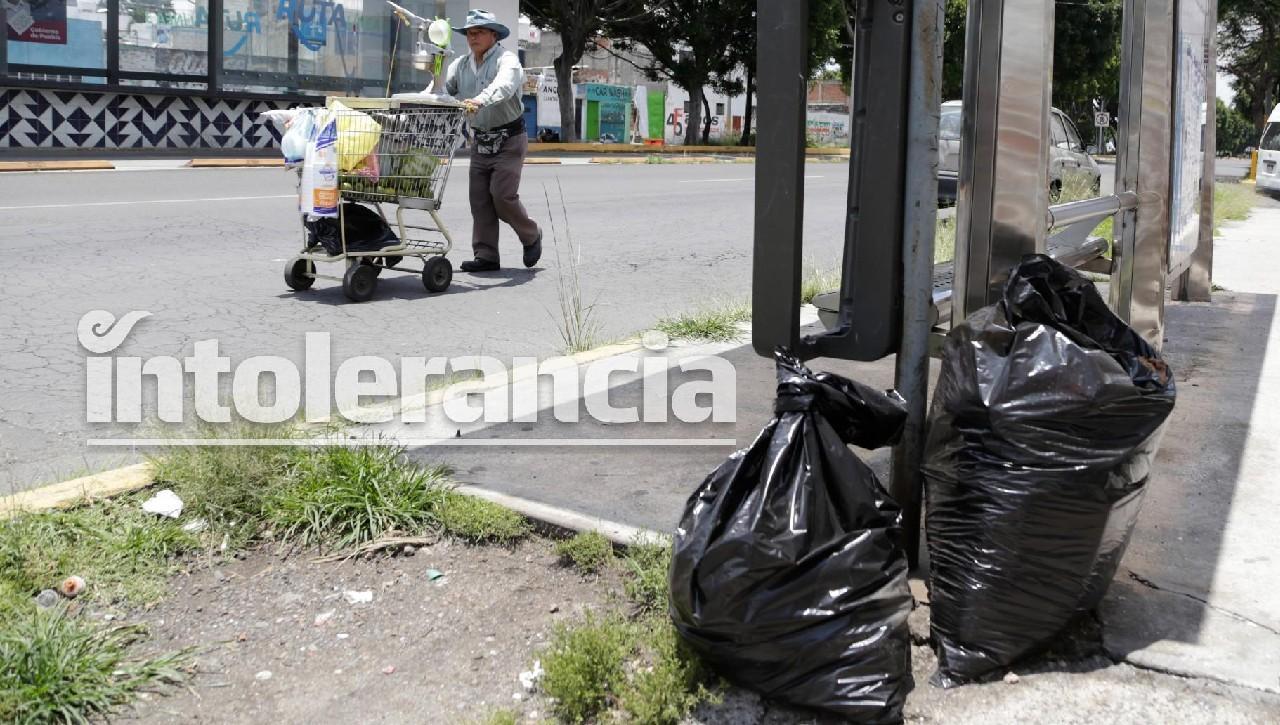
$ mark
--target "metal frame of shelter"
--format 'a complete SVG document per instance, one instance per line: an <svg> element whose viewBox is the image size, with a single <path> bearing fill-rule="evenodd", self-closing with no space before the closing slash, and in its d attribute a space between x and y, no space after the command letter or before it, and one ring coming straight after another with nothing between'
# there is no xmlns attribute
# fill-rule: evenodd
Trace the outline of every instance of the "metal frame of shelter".
<svg viewBox="0 0 1280 725"><path fill-rule="evenodd" d="M1164 340L1164 294L1171 285L1176 299L1209 300L1211 274L1216 0L1124 0L1115 194L1050 206L1048 176L1054 20L1053 0L970 0L966 41L955 263L934 266L944 0L860 0L857 10L851 152L842 281L831 307L835 321L824 333L802 336L800 322L808 0L758 0L759 36L770 40L757 65L759 100L753 288L753 347L763 356L786 344L801 356L873 360L896 354L896 386L910 407L907 425L893 456L890 492L904 509L904 529L911 565L917 564L929 358L948 325L997 300L1010 269L1027 253L1045 253L1075 267L1110 275L1110 306L1157 348ZM1107 216L1115 216L1113 258L1106 259L1107 242L1088 235Z"/></svg>

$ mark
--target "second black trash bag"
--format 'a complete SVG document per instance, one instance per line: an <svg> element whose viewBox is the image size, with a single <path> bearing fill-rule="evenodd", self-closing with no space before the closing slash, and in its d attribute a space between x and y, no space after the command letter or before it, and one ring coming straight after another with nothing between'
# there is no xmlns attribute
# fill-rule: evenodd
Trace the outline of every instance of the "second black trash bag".
<svg viewBox="0 0 1280 725"><path fill-rule="evenodd" d="M905 420L905 405L896 393L883 393L833 374L813 373L782 350L776 354L778 386L775 414L749 448L736 452L704 481L690 498L676 534L670 575L672 619L681 635L721 676L769 697L867 723L901 722L904 700L912 685L907 619L912 607L905 556L901 546L900 511L871 471L847 446L877 448L897 440Z"/></svg>
<svg viewBox="0 0 1280 725"><path fill-rule="evenodd" d="M940 665L934 681L944 686L981 679L1049 645L1077 617L1097 607L1115 573L1138 514L1163 428L1176 400L1172 373L1156 351L1111 312L1090 280L1043 255L1031 255L1013 270L1001 300L957 325L948 336L930 415L924 470L926 482L926 527L930 557L931 626Z"/></svg>

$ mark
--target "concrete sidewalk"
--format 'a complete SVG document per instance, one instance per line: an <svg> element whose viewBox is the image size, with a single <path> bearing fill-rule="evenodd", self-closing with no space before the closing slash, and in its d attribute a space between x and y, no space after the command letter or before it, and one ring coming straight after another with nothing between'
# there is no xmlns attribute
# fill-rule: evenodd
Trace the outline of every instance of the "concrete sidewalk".
<svg viewBox="0 0 1280 725"><path fill-rule="evenodd" d="M1165 350L1179 384L1179 398L1130 547L1102 609L1106 650L1111 657L1141 667L1280 693L1280 603L1271 594L1280 590L1280 562L1269 546L1270 526L1280 507L1280 491L1270 483L1280 461L1280 356L1268 353L1271 339L1280 341L1280 323L1274 314L1280 281L1272 271L1276 229L1280 229L1280 209L1258 207L1248 222L1225 225L1216 250L1217 280L1229 289L1215 293L1213 304L1169 303ZM741 342L718 345L680 345L661 352L639 351L626 354L641 358L664 353L674 360L714 355L731 362L736 372L736 423L555 423L545 410L537 423L481 424L447 430L387 425L382 432L403 437L462 437L472 442L466 447L436 446L414 450L416 456L455 465L460 482L628 525L669 532L677 522L688 494L736 448L747 446L773 412L774 366ZM885 388L893 386L892 360L869 364L817 359L811 365ZM616 374L609 401L616 407L641 406L645 395L638 374ZM703 439L697 446L593 446L580 443L600 438ZM575 439L565 446L473 445L483 439ZM884 450L859 453L886 481L889 453ZM674 372L668 380L671 389L703 375ZM545 389L540 403L550 405Z"/></svg>

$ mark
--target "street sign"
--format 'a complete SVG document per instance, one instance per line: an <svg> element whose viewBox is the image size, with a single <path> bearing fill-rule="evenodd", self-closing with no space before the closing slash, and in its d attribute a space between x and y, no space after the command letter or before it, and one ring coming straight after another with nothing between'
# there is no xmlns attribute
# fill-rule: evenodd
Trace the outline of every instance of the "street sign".
<svg viewBox="0 0 1280 725"><path fill-rule="evenodd" d="M1099 128L1107 128L1110 124L1110 116L1109 112L1103 111L1094 113L1094 118L1095 126Z"/></svg>

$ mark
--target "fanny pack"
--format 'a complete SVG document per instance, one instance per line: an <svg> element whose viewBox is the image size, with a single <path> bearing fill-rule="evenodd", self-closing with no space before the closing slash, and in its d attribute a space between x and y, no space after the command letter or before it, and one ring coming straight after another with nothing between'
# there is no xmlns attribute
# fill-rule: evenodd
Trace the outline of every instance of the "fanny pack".
<svg viewBox="0 0 1280 725"><path fill-rule="evenodd" d="M481 155L491 156L498 154L507 139L525 132L524 118L521 117L510 123L489 130L474 129L475 143L475 152Z"/></svg>

